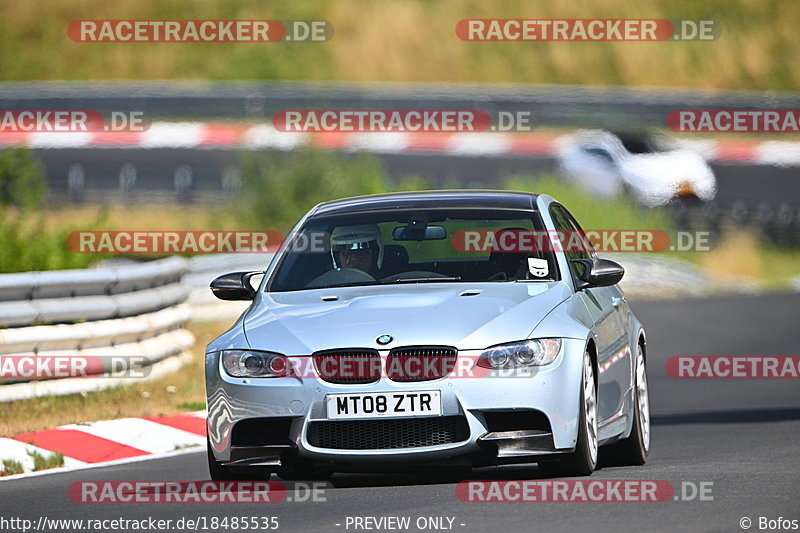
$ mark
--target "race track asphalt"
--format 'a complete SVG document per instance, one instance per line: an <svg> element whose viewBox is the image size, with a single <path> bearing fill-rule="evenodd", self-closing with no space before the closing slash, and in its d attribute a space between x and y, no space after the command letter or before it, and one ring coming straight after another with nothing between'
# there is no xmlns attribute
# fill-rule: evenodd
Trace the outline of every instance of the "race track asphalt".
<svg viewBox="0 0 800 533"><path fill-rule="evenodd" d="M468 476L441 474L367 475L341 474L334 476L322 502L286 501L274 504L78 504L69 499L68 489L73 482L87 480L208 480L204 451L142 462L0 482L0 518L27 518L36 522L41 514L51 518L153 518L278 516L280 531L356 531L346 525L348 517L410 516L412 531L418 531L415 522L420 517L452 517L455 532L548 532L665 531L716 532L741 531L740 518L750 517L753 531L759 531L759 517L800 520L800 392L797 379L750 379L678 380L665 373L665 361L672 355L799 355L797 337L800 321L800 295L787 293L756 296L728 296L694 300L632 301L631 305L648 330L648 366L653 416L653 444L649 462L644 467L608 467L598 470L591 479L644 479L669 481L680 495L681 487L710 482L712 501L669 501L658 503L466 503L456 497L456 485L463 479L539 479L543 477L534 466L475 470ZM289 490L288 497L296 499L303 493Z"/></svg>

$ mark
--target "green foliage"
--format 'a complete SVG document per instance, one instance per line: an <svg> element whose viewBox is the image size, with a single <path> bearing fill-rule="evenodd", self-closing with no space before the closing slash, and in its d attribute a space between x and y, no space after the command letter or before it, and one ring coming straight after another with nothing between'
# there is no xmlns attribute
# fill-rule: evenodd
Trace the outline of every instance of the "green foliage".
<svg viewBox="0 0 800 533"><path fill-rule="evenodd" d="M244 159L242 183L242 193L236 206L246 212L247 220L270 230L286 231L312 207L321 202L357 195L380 193L388 190L383 170L376 158L366 155L343 156L330 151L306 149L287 153L245 154Z"/></svg>
<svg viewBox="0 0 800 533"><path fill-rule="evenodd" d="M431 185L425 178L415 175L402 176L398 181L396 185L393 189L398 192L427 190L431 189Z"/></svg>
<svg viewBox="0 0 800 533"><path fill-rule="evenodd" d="M19 461L15 460L8 459L4 459L2 462L2 472L0 472L0 475L6 476L24 473L24 467Z"/></svg>
<svg viewBox="0 0 800 533"><path fill-rule="evenodd" d="M38 207L44 199L46 188L41 164L33 158L30 150L26 148L10 148L0 152L0 206L16 206L28 209Z"/></svg>
<svg viewBox="0 0 800 533"><path fill-rule="evenodd" d="M67 245L69 235L74 231L82 230L87 231L99 229L107 219L107 212L102 211L91 226L59 225L57 230L48 229L46 222L48 215L44 210L34 211L0 206L0 273L21 272L40 270L51 270L85 268L94 262L111 256L107 254L74 253Z"/></svg>
<svg viewBox="0 0 800 533"><path fill-rule="evenodd" d="M72 231L79 228L62 227L55 231L47 231L45 223L46 213L0 207L0 273L77 268L84 268L101 257L94 254L83 254L72 252L67 246L67 238ZM80 228L88 231L93 228Z"/></svg>
<svg viewBox="0 0 800 533"><path fill-rule="evenodd" d="M41 164L33 158L30 150L23 148L12 148L0 152L0 272L11 272L85 267L94 257L73 253L68 249L66 240L71 230L63 227L55 232L47 232L45 223L46 213L37 209L42 205L46 192L46 185L43 175Z"/></svg>
<svg viewBox="0 0 800 533"><path fill-rule="evenodd" d="M184 402L179 404L179 407L191 411L197 411L206 409L206 403L202 401L195 401L193 402Z"/></svg>
<svg viewBox="0 0 800 533"><path fill-rule="evenodd" d="M37 471L61 467L64 467L64 455L58 452L55 452L46 456L35 450L30 450L26 453L34 460L34 471Z"/></svg>

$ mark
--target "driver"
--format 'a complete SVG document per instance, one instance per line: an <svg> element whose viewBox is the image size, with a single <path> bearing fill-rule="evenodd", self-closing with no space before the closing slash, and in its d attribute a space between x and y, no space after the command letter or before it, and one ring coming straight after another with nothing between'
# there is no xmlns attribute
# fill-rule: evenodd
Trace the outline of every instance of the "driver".
<svg viewBox="0 0 800 533"><path fill-rule="evenodd" d="M335 268L347 268L360 270L376 278L383 262L384 248L380 228L375 224L366 224L364 225L340 226L335 228L331 235L331 253Z"/></svg>

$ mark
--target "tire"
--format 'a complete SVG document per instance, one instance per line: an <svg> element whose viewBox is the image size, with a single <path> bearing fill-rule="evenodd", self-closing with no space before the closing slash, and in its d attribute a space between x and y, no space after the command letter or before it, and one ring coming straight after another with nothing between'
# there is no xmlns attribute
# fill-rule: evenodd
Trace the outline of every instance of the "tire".
<svg viewBox="0 0 800 533"><path fill-rule="evenodd" d="M270 477L273 471L260 467L233 467L221 465L214 457L211 447L210 442L207 441L207 455L209 472L211 480L216 481L267 481Z"/></svg>
<svg viewBox="0 0 800 533"><path fill-rule="evenodd" d="M591 357L588 351L584 353L580 397L580 407L578 435L575 451L552 462L544 462L539 464L539 469L547 474L559 476L590 476L597 466L598 454L597 423L597 389L594 379L594 372Z"/></svg>
<svg viewBox="0 0 800 533"><path fill-rule="evenodd" d="M640 466L645 464L649 455L650 441L650 426L649 395L645 361L642 346L637 343L635 367L633 423L630 436L604 449L604 463L615 466Z"/></svg>

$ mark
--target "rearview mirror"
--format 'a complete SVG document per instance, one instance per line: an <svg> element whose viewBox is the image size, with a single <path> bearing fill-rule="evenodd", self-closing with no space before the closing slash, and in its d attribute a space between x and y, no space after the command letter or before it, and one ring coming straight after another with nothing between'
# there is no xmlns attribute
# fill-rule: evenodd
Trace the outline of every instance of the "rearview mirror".
<svg viewBox="0 0 800 533"><path fill-rule="evenodd" d="M435 240L442 240L447 237L447 233L445 227L434 225L432 226L428 226L420 227L419 229L408 226L401 226L393 228L392 237L394 241L412 241Z"/></svg>
<svg viewBox="0 0 800 533"><path fill-rule="evenodd" d="M241 300L252 300L256 292L250 284L250 280L253 276L265 273L261 271L255 271L253 272L237 272L225 274L214 279L210 285L213 294L218 298L222 300L232 301Z"/></svg>
<svg viewBox="0 0 800 533"><path fill-rule="evenodd" d="M586 284L578 288L613 286L618 283L622 278L625 272L623 267L619 264L613 261L606 259L597 259L593 260L587 259L575 259L570 262L583 265L583 269L579 269L579 278Z"/></svg>

